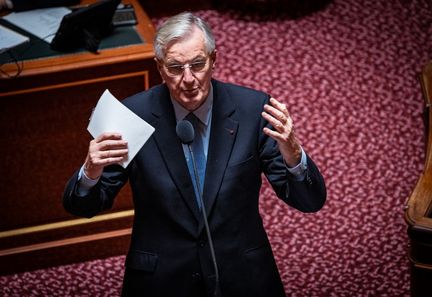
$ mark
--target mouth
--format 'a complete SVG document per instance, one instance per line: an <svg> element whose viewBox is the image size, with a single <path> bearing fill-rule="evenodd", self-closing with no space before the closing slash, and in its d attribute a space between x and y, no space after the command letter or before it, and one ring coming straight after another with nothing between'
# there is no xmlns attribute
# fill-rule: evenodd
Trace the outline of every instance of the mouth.
<svg viewBox="0 0 432 297"><path fill-rule="evenodd" d="M188 92L192 92L199 89L197 88L199 87L194 87L196 88L185 89L182 91Z"/></svg>
<svg viewBox="0 0 432 297"><path fill-rule="evenodd" d="M182 91L186 94L190 94L188 95L194 94L199 91L199 88L193 88L191 89L185 89Z"/></svg>

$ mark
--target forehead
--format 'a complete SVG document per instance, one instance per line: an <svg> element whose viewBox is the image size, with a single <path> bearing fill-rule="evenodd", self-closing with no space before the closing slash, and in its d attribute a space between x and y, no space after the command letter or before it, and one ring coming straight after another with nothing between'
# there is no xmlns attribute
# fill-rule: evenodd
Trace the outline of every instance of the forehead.
<svg viewBox="0 0 432 297"><path fill-rule="evenodd" d="M201 30L194 26L189 34L183 38L175 41L169 44L165 52L165 60L174 60L182 62L185 61L189 61L197 57L206 55L205 42L204 34Z"/></svg>

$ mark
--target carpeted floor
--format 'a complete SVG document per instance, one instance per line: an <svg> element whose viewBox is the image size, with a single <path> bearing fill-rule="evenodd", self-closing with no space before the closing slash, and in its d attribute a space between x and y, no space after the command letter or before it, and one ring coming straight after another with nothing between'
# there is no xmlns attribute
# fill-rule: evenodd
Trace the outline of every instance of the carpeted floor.
<svg viewBox="0 0 432 297"><path fill-rule="evenodd" d="M335 0L322 11L297 19L287 19L280 15L250 16L236 12L198 11L212 26L217 39L218 52L216 78L263 90L286 102L293 117L298 135L305 149L321 168L328 187L328 202L322 211L316 214L302 214L283 205L266 185L262 190L261 209L288 296L348 296L409 296L409 283L408 240L403 216L405 202L423 167L424 145L422 114L422 98L417 76L423 64L432 58L432 3L427 0ZM121 285L124 256L14 275L0 277L0 296L118 296Z"/></svg>

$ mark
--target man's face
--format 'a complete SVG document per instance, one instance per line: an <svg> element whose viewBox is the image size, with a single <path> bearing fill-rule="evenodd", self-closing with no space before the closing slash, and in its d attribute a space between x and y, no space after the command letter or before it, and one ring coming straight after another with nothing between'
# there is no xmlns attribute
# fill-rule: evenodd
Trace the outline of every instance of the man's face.
<svg viewBox="0 0 432 297"><path fill-rule="evenodd" d="M215 52L208 56L206 53L204 35L202 31L195 26L191 35L184 39L169 45L165 52L165 61L158 61L158 69L169 90L172 97L181 105L188 110L192 111L198 108L206 99L209 93L214 62L216 57Z"/></svg>

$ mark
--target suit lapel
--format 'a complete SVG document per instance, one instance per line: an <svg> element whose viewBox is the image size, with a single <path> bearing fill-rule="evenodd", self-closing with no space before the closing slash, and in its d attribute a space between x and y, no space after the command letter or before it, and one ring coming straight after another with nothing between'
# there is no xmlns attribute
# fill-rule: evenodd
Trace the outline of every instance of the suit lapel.
<svg viewBox="0 0 432 297"><path fill-rule="evenodd" d="M154 121L150 124L154 126L155 130L153 135L159 150L165 162L171 177L172 178L185 202L198 221L200 220L201 216L195 199L195 195L181 143L176 134L176 123L174 110L171 103L168 89L164 86L161 96L156 96L157 98L153 106L152 112L154 116Z"/></svg>
<svg viewBox="0 0 432 297"><path fill-rule="evenodd" d="M209 216L214 206L233 147L237 133L238 123L230 117L235 111L235 106L230 99L229 95L221 84L213 80L214 99L212 113L212 120L205 179L203 193L203 197L207 215ZM154 118L150 124L156 128L153 136L170 174L180 193L191 212L199 223L199 233L204 226L202 219L202 215L199 210L195 198L195 194L184 155L182 146L175 132L176 123L174 111L169 94L168 89L164 87L154 103L152 111Z"/></svg>
<svg viewBox="0 0 432 297"><path fill-rule="evenodd" d="M223 86L219 83L212 80L214 92L214 100L213 105L211 131L209 145L203 197L207 215L209 216L213 207L222 182L226 167L229 160L236 136L238 127L238 122L230 118L231 114L235 112L235 106L230 99L228 94ZM201 220L200 231L203 225Z"/></svg>

